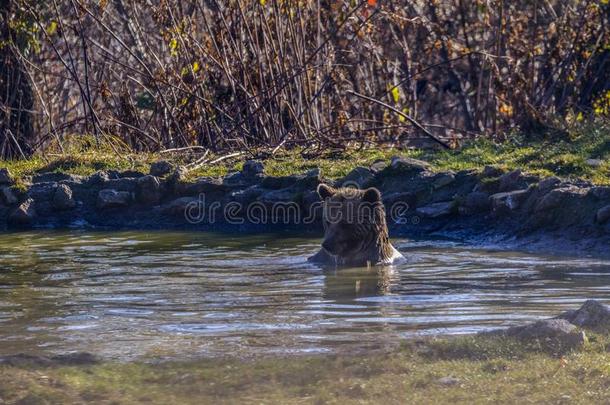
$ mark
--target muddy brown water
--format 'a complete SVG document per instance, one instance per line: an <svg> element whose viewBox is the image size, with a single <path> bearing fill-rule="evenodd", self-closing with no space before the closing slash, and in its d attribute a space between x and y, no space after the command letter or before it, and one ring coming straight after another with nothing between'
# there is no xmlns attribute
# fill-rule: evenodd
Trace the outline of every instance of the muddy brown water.
<svg viewBox="0 0 610 405"><path fill-rule="evenodd" d="M592 298L610 303L610 261L592 258L558 257L474 248L444 241L395 240L395 245L409 260L403 265L378 269L355 268L325 269L307 263L306 258L317 250L320 241L284 235L229 235L205 233L147 232L43 232L0 234L0 355L20 353L59 354L82 351L117 360L248 356L255 355L351 352L395 346L406 338L444 334L462 334L505 327L555 315Z"/></svg>

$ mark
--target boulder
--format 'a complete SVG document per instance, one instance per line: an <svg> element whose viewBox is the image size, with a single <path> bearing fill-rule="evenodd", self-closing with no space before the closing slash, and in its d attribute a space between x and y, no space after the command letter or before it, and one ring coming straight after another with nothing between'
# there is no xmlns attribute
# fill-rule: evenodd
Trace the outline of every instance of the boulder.
<svg viewBox="0 0 610 405"><path fill-rule="evenodd" d="M594 168L601 167L603 164L603 160L599 159L594 159L590 158L592 159L587 159L585 162L585 164L591 167L596 167Z"/></svg>
<svg viewBox="0 0 610 405"><path fill-rule="evenodd" d="M449 172L444 172L446 173L440 173L434 176L432 185L433 189L439 189L443 187L447 186L451 184L455 181L455 176L453 173Z"/></svg>
<svg viewBox="0 0 610 405"><path fill-rule="evenodd" d="M142 177L137 180L135 197L137 201L142 204L149 205L154 205L158 204L161 198L161 184L159 180L156 176L151 175L147 175Z"/></svg>
<svg viewBox="0 0 610 405"><path fill-rule="evenodd" d="M175 168L173 164L165 160L158 160L160 161L153 162L150 166L149 170L149 174L153 176L162 177L167 175L171 173Z"/></svg>
<svg viewBox="0 0 610 405"><path fill-rule="evenodd" d="M408 210L416 207L418 198L416 193L408 192L395 192L397 193L383 194L383 201L385 205L389 212L391 212L392 206L399 203L407 206Z"/></svg>
<svg viewBox="0 0 610 405"><path fill-rule="evenodd" d="M15 182L10 172L7 168L0 168L0 185L11 185Z"/></svg>
<svg viewBox="0 0 610 405"><path fill-rule="evenodd" d="M92 175L87 179L87 183L90 185L97 185L102 184L111 179L108 173L104 171L98 171Z"/></svg>
<svg viewBox="0 0 610 405"><path fill-rule="evenodd" d="M53 208L57 210L68 210L73 208L76 206L76 202L73 197L73 193L71 188L67 185L63 184L59 184L56 189L53 196L52 203Z"/></svg>
<svg viewBox="0 0 610 405"><path fill-rule="evenodd" d="M266 203L289 202L294 201L296 195L294 189L282 189L280 190L273 190L265 193L261 195L257 200Z"/></svg>
<svg viewBox="0 0 610 405"><path fill-rule="evenodd" d="M554 189L561 184L561 179L557 178L559 177L551 176L553 177L549 177L542 180L538 183L538 192L545 194L550 191Z"/></svg>
<svg viewBox="0 0 610 405"><path fill-rule="evenodd" d="M187 209L192 206L199 204L199 197L181 197L170 202L166 204L161 207L161 211L162 213L178 217L179 216L185 217Z"/></svg>
<svg viewBox="0 0 610 405"><path fill-rule="evenodd" d="M557 320L564 320L576 326L593 330L597 332L601 332L606 333L610 331L610 307L595 300L588 300L577 310L567 311L557 317Z"/></svg>
<svg viewBox="0 0 610 405"><path fill-rule="evenodd" d="M429 170L431 166L426 162L421 160L405 157L395 156L391 158L391 162L390 166L393 170L403 172L413 172L417 173Z"/></svg>
<svg viewBox="0 0 610 405"><path fill-rule="evenodd" d="M584 189L579 187L573 186L568 186L566 187L558 188L550 191L539 200L535 207L535 211L540 212L547 211L558 207L568 199L572 197L580 197L586 195L589 189Z"/></svg>
<svg viewBox="0 0 610 405"><path fill-rule="evenodd" d="M590 194L595 198L602 201L606 201L610 202L610 186L597 186L595 187L591 187L589 191Z"/></svg>
<svg viewBox="0 0 610 405"><path fill-rule="evenodd" d="M204 194L223 193L231 189L230 185L225 184L222 179L212 178L208 178L206 177L197 179L193 184L184 184L184 193L190 196Z"/></svg>
<svg viewBox="0 0 610 405"><path fill-rule="evenodd" d="M522 326L517 326L509 328L502 333L503 335L515 338L527 344L539 344L556 349L571 349L583 346L587 341L586 335L573 324L564 319L546 319Z"/></svg>
<svg viewBox="0 0 610 405"><path fill-rule="evenodd" d="M373 173L377 173L383 170L388 166L386 161L379 159L372 163L369 168Z"/></svg>
<svg viewBox="0 0 610 405"><path fill-rule="evenodd" d="M529 190L516 190L514 191L497 193L489 197L493 211L496 212L506 209L513 211L519 208L525 200L529 194Z"/></svg>
<svg viewBox="0 0 610 405"><path fill-rule="evenodd" d="M610 218L610 205L606 205L598 210L596 213L596 217L595 218L597 223L602 224L606 223Z"/></svg>
<svg viewBox="0 0 610 405"><path fill-rule="evenodd" d="M34 206L34 201L32 198L28 198L27 200L23 202L10 214L9 219L9 223L16 225L30 225L36 217L36 212Z"/></svg>
<svg viewBox="0 0 610 405"><path fill-rule="evenodd" d="M358 188L363 188L370 182L374 179L374 174L371 170L364 167L356 167L349 173L344 177L337 182L337 185L342 187L349 186L354 186Z"/></svg>
<svg viewBox="0 0 610 405"><path fill-rule="evenodd" d="M132 199L132 193L125 191L119 191L112 189L104 189L99 191L97 201L97 207L100 209L114 208L125 207L129 205Z"/></svg>
<svg viewBox="0 0 610 405"><path fill-rule="evenodd" d="M464 214L469 215L490 211L489 210L491 206L490 196L486 193L478 191L474 191L466 195L460 207L460 212Z"/></svg>
<svg viewBox="0 0 610 405"><path fill-rule="evenodd" d="M522 171L518 169L504 174L499 177L499 192L507 192L516 190L527 189L528 185L525 179L522 175Z"/></svg>
<svg viewBox="0 0 610 405"><path fill-rule="evenodd" d="M17 203L18 202L18 198L17 197L11 188L12 187L5 186L4 187L0 187L0 200L4 205L11 206Z"/></svg>
<svg viewBox="0 0 610 405"><path fill-rule="evenodd" d="M188 171L185 167L179 166L172 174L168 176L167 181L167 185L170 191L176 194L180 195L186 192L186 182Z"/></svg>
<svg viewBox="0 0 610 405"><path fill-rule="evenodd" d="M505 170L499 167L487 165L483 169L480 176L482 178L497 178L504 174Z"/></svg>
<svg viewBox="0 0 610 405"><path fill-rule="evenodd" d="M32 183L56 183L61 181L65 181L78 183L82 182L84 178L83 176L67 174L63 173L58 173L52 172L54 173L43 173L37 174L32 177Z"/></svg>
<svg viewBox="0 0 610 405"><path fill-rule="evenodd" d="M244 162L243 167L241 172L244 176L251 177L256 177L264 175L264 165L261 161L257 160L248 160Z"/></svg>
<svg viewBox="0 0 610 405"><path fill-rule="evenodd" d="M452 214L455 203L452 201L448 202L442 202L430 204L416 209L416 213L424 217L429 218L435 218Z"/></svg>
<svg viewBox="0 0 610 405"><path fill-rule="evenodd" d="M117 178L115 179L111 179L103 183L103 187L109 189L113 189L118 191L135 192L139 179L135 178Z"/></svg>

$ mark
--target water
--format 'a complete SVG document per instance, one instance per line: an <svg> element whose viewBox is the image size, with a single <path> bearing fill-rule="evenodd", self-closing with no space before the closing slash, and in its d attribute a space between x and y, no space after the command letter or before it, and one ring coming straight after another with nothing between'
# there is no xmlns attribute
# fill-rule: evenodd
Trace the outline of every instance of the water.
<svg viewBox="0 0 610 405"><path fill-rule="evenodd" d="M0 355L19 353L52 354L84 351L115 360L318 353L367 350L397 345L406 338L440 334L461 334L514 325L558 314L591 298L610 302L610 260L550 257L514 252L477 250L449 242L397 240L395 245L409 260L403 265L382 269L322 269L305 261L318 248L319 240L273 235L240 236L198 233L78 233L38 232L0 235Z"/></svg>

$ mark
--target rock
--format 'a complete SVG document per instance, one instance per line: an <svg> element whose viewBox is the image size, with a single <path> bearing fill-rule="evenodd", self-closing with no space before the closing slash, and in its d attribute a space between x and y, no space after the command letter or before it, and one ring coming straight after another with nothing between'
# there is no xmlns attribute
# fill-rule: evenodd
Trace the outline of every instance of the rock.
<svg viewBox="0 0 610 405"><path fill-rule="evenodd" d="M494 166L486 165L488 166L485 166L481 173L481 177L484 178L495 178L499 177L505 173L505 170L501 168Z"/></svg>
<svg viewBox="0 0 610 405"><path fill-rule="evenodd" d="M23 202L13 211L9 217L9 223L16 225L28 225L32 223L36 216L36 212L34 206L34 201L32 198L28 198L27 200Z"/></svg>
<svg viewBox="0 0 610 405"><path fill-rule="evenodd" d="M503 192L495 194L489 197L493 211L499 211L506 208L511 211L517 210L525 200L529 194L529 190L517 190L515 191L507 192Z"/></svg>
<svg viewBox="0 0 610 405"><path fill-rule="evenodd" d="M66 210L74 208L76 206L76 202L73 197L73 193L71 188L64 184L59 184L56 189L53 196L52 203L53 208L59 210Z"/></svg>
<svg viewBox="0 0 610 405"><path fill-rule="evenodd" d="M598 186L590 188L589 193L595 198L602 201L609 201L610 203L610 187L608 186Z"/></svg>
<svg viewBox="0 0 610 405"><path fill-rule="evenodd" d="M424 161L416 159L397 156L391 157L391 162L390 167L396 171L407 172L415 172L417 173L431 169L430 168L430 164Z"/></svg>
<svg viewBox="0 0 610 405"><path fill-rule="evenodd" d="M574 186L568 186L552 190L541 198L539 202L536 204L535 209L536 212L541 212L553 209L559 207L563 203L570 197L578 197L586 195L589 189L584 189Z"/></svg>
<svg viewBox="0 0 610 405"><path fill-rule="evenodd" d="M237 190L230 193L230 198L234 201L244 205L247 205L255 201L261 194L265 192L265 190L257 186L252 186L242 190Z"/></svg>
<svg viewBox="0 0 610 405"><path fill-rule="evenodd" d="M591 167L599 167L603 165L603 160L599 159L587 159L585 162L585 164Z"/></svg>
<svg viewBox="0 0 610 405"><path fill-rule="evenodd" d="M385 205L389 212L392 212L392 206L399 203L403 204L404 208L411 209L415 208L417 204L417 194L410 192L396 192L398 193L383 194L383 201Z"/></svg>
<svg viewBox="0 0 610 405"><path fill-rule="evenodd" d="M11 188L7 186L3 186L5 187L0 187L0 200L4 205L11 206L17 203L18 202L18 198L17 197Z"/></svg>
<svg viewBox="0 0 610 405"><path fill-rule="evenodd" d="M155 176L151 175L147 175L142 177L137 180L136 189L135 195L138 202L146 205L154 205L158 204L161 198L161 185L159 179Z"/></svg>
<svg viewBox="0 0 610 405"><path fill-rule="evenodd" d="M162 177L167 175L171 173L175 168L173 164L168 161L164 160L158 160L160 161L153 162L150 166L149 170L149 174L153 176Z"/></svg>
<svg viewBox="0 0 610 405"><path fill-rule="evenodd" d="M32 183L56 183L62 181L74 182L79 183L83 181L84 177L82 176L68 174L62 173L43 173L34 175L32 179Z"/></svg>
<svg viewBox="0 0 610 405"><path fill-rule="evenodd" d="M188 174L188 170L183 166L179 166L169 177L168 175L167 184L169 190L176 194L182 194L185 192L186 184L186 179Z"/></svg>
<svg viewBox="0 0 610 405"><path fill-rule="evenodd" d="M181 197L170 202L166 204L161 207L161 213L168 214L174 216L180 216L184 217L188 208L197 204L199 204L199 197Z"/></svg>
<svg viewBox="0 0 610 405"><path fill-rule="evenodd" d="M503 332L504 335L515 338L525 343L534 344L543 344L555 348L570 349L583 346L587 341L586 335L573 324L564 319L546 319L522 326L518 326L512 327Z"/></svg>
<svg viewBox="0 0 610 405"><path fill-rule="evenodd" d="M370 182L374 179L374 175L372 171L364 167L356 167L349 173L343 178L338 181L336 184L343 187L348 186L354 186L357 188L363 188Z"/></svg>
<svg viewBox="0 0 610 405"><path fill-rule="evenodd" d="M203 194L223 193L231 189L230 185L225 184L222 179L210 178L198 178L194 183L185 185L185 193L191 196Z"/></svg>
<svg viewBox="0 0 610 405"><path fill-rule="evenodd" d="M111 179L103 183L103 187L109 189L113 189L119 191L135 192L139 179L135 178L117 178L115 179Z"/></svg>
<svg viewBox="0 0 610 405"><path fill-rule="evenodd" d="M262 176L264 173L264 165L261 161L257 160L248 160L244 162L243 167L241 172L248 177L253 177Z"/></svg>
<svg viewBox="0 0 610 405"><path fill-rule="evenodd" d="M554 177L549 177L542 180L538 183L538 190L539 192L544 194L550 191L555 188L561 183L561 179L557 177L553 176Z"/></svg>
<svg viewBox="0 0 610 405"><path fill-rule="evenodd" d="M602 224L606 223L610 218L610 205L606 205L598 210L595 218L597 223Z"/></svg>
<svg viewBox="0 0 610 405"><path fill-rule="evenodd" d="M386 162L383 160L375 160L377 161L373 162L369 168L373 173L377 173L382 171L383 170L388 166Z"/></svg>
<svg viewBox="0 0 610 405"><path fill-rule="evenodd" d="M524 189L528 187L528 185L524 179L521 170L518 169L513 171L506 173L499 177L499 192L508 192L510 191Z"/></svg>
<svg viewBox="0 0 610 405"><path fill-rule="evenodd" d="M434 177L433 181L432 186L434 189L439 189L443 187L447 186L451 184L455 181L455 176L453 173L449 172L444 172L446 173L440 173L435 176Z"/></svg>
<svg viewBox="0 0 610 405"><path fill-rule="evenodd" d="M7 168L0 168L0 185L11 185L15 182L10 172Z"/></svg>
<svg viewBox="0 0 610 405"><path fill-rule="evenodd" d="M111 179L107 172L103 171L98 171L89 177L87 181L88 184L93 185L101 184Z"/></svg>
<svg viewBox="0 0 610 405"><path fill-rule="evenodd" d="M125 191L119 191L112 189L104 189L99 191L97 201L97 206L99 209L114 208L125 207L129 205L132 199L132 193Z"/></svg>
<svg viewBox="0 0 610 405"><path fill-rule="evenodd" d="M461 383L461 380L457 378L449 376L444 377L440 378L437 381L438 384L446 386L452 386L457 385Z"/></svg>
<svg viewBox="0 0 610 405"><path fill-rule="evenodd" d="M586 328L599 332L610 332L610 307L595 300L587 300L579 309L565 312L556 318L569 322L579 327Z"/></svg>
<svg viewBox="0 0 610 405"><path fill-rule="evenodd" d="M487 193L475 191L470 193L466 195L460 208L460 212L464 214L469 215L486 212L490 209L491 205L490 197Z"/></svg>
<svg viewBox="0 0 610 405"><path fill-rule="evenodd" d="M257 200L266 203L289 202L294 201L295 195L295 191L291 189L282 189L280 190L276 190L270 191L261 195Z"/></svg>
<svg viewBox="0 0 610 405"><path fill-rule="evenodd" d="M430 204L426 206L422 207L416 209L416 213L424 217L429 218L435 218L452 214L455 203L452 201L448 202L442 202Z"/></svg>

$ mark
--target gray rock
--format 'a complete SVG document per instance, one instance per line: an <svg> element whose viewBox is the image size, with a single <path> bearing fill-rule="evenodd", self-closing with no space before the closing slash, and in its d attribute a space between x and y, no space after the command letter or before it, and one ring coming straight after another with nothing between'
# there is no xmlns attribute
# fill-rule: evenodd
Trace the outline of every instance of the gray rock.
<svg viewBox="0 0 610 405"><path fill-rule="evenodd" d="M261 195L257 200L266 203L289 202L294 201L295 191L291 189L282 189L280 190L276 190L270 191Z"/></svg>
<svg viewBox="0 0 610 405"><path fill-rule="evenodd" d="M53 208L60 210L68 210L73 208L76 206L76 202L73 197L73 193L71 188L64 184L59 184L56 189L53 196L52 203Z"/></svg>
<svg viewBox="0 0 610 405"><path fill-rule="evenodd" d="M399 203L406 204L408 209L416 208L417 202L417 194L410 192L396 192L398 193L383 194L383 201L390 213L391 211L391 207L395 204Z"/></svg>
<svg viewBox="0 0 610 405"><path fill-rule="evenodd" d="M34 175L32 179L32 183L54 183L62 181L75 182L83 182L83 176L74 175L62 173L42 173Z"/></svg>
<svg viewBox="0 0 610 405"><path fill-rule="evenodd" d="M557 186L561 184L561 180L557 177L553 176L554 177L549 177L542 180L538 183L538 191L542 193L546 193L557 187Z"/></svg>
<svg viewBox="0 0 610 405"><path fill-rule="evenodd" d="M598 332L606 332L610 331L610 307L595 300L587 300L579 309L565 312L556 318L569 322L579 327L591 329Z"/></svg>
<svg viewBox="0 0 610 405"><path fill-rule="evenodd" d="M14 180L8 168L0 168L0 185L10 185L14 183Z"/></svg>
<svg viewBox="0 0 610 405"><path fill-rule="evenodd" d="M349 173L343 178L336 183L340 186L354 186L358 188L362 188L374 179L374 175L372 171L364 167L356 167Z"/></svg>
<svg viewBox="0 0 610 405"><path fill-rule="evenodd" d="M591 187L589 191L590 194L595 198L602 201L610 201L610 187L608 186L597 186L595 187Z"/></svg>
<svg viewBox="0 0 610 405"><path fill-rule="evenodd" d="M460 208L460 212L464 214L469 215L486 212L490 209L491 205L490 197L488 193L481 192L475 191L477 192L472 192L466 195Z"/></svg>
<svg viewBox="0 0 610 405"><path fill-rule="evenodd" d="M591 167L599 167L603 165L603 160L599 159L587 159L585 162L585 164Z"/></svg>
<svg viewBox="0 0 610 405"><path fill-rule="evenodd" d="M257 160L246 160L243 165L242 172L245 176L252 177L262 176L264 173L264 165L261 161Z"/></svg>
<svg viewBox="0 0 610 405"><path fill-rule="evenodd" d="M435 218L452 214L454 206L455 205L453 201L449 202L441 202L430 204L426 206L422 207L416 209L416 213L424 217L429 218Z"/></svg>
<svg viewBox="0 0 610 405"><path fill-rule="evenodd" d="M119 191L135 192L139 179L135 178L118 178L116 179L111 179L103 183L103 187L109 189L113 189Z"/></svg>
<svg viewBox="0 0 610 405"><path fill-rule="evenodd" d="M610 218L610 205L606 205L598 210L596 214L596 222L602 224L606 223Z"/></svg>
<svg viewBox="0 0 610 405"><path fill-rule="evenodd" d="M165 160L161 160L151 164L149 170L149 174L153 176L162 177L167 175L171 173L175 168L173 164Z"/></svg>
<svg viewBox="0 0 610 405"><path fill-rule="evenodd" d="M518 169L513 171L506 173L499 177L499 192L508 192L510 191L524 189L528 187L528 185L524 178L523 178L521 170Z"/></svg>
<svg viewBox="0 0 610 405"><path fill-rule="evenodd" d="M486 165L488 166L485 166L481 173L481 177L484 178L490 178L490 177L494 178L499 177L505 173L505 170L501 168L494 166Z"/></svg>
<svg viewBox="0 0 610 405"><path fill-rule="evenodd" d="M102 184L107 181L111 179L108 173L104 171L98 171L92 175L87 179L87 183L91 185L95 185Z"/></svg>
<svg viewBox="0 0 610 405"><path fill-rule="evenodd" d="M237 190L230 193L230 196L233 201L246 205L255 201L265 190L257 186L252 186L242 190Z"/></svg>
<svg viewBox="0 0 610 405"><path fill-rule="evenodd" d="M391 162L390 167L396 171L413 172L420 172L425 171L430 169L430 164L424 161L416 159L405 157L395 156L391 158Z"/></svg>
<svg viewBox="0 0 610 405"><path fill-rule="evenodd" d="M188 170L184 167L180 165L169 177L168 175L167 184L169 190L176 194L182 194L186 192L186 179L188 174Z"/></svg>
<svg viewBox="0 0 610 405"><path fill-rule="evenodd" d="M522 326L517 326L507 329L503 334L507 336L515 338L526 343L536 343L545 345L554 348L570 349L583 346L587 341L586 335L573 324L564 319L546 319Z"/></svg>
<svg viewBox="0 0 610 405"><path fill-rule="evenodd" d="M518 209L525 200L529 194L529 190L516 190L509 192L503 192L495 194L489 197L493 211L500 211L504 209L507 209L511 211Z"/></svg>
<svg viewBox="0 0 610 405"><path fill-rule="evenodd" d="M104 189L99 191L97 201L97 207L100 209L114 208L125 207L129 205L132 199L132 193L125 191L119 191L112 189Z"/></svg>
<svg viewBox="0 0 610 405"><path fill-rule="evenodd" d="M444 172L446 173L440 173L434 176L432 186L435 189L439 189L443 187L447 186L451 184L455 181L455 176L453 173L449 172Z"/></svg>
<svg viewBox="0 0 610 405"><path fill-rule="evenodd" d="M230 185L225 184L222 179L210 178L198 178L194 183L185 185L185 193L192 196L202 194L223 193L231 189Z"/></svg>
<svg viewBox="0 0 610 405"><path fill-rule="evenodd" d="M34 199L29 198L23 202L13 211L9 217L9 223L16 225L27 225L31 224L36 217L36 212L34 206Z"/></svg>
<svg viewBox="0 0 610 405"><path fill-rule="evenodd" d="M444 377L440 378L437 381L438 384L446 386L452 386L457 385L461 383L461 380L457 378L449 376Z"/></svg>
<svg viewBox="0 0 610 405"><path fill-rule="evenodd" d="M539 202L536 204L535 209L536 212L541 212L553 209L558 207L570 197L578 197L586 195L589 189L584 189L579 187L573 186L568 186L552 190L541 198Z"/></svg>
<svg viewBox="0 0 610 405"><path fill-rule="evenodd" d="M159 179L155 176L151 175L147 175L142 177L137 180L136 189L136 200L140 203L147 205L154 205L158 204L161 198L161 185Z"/></svg>
<svg viewBox="0 0 610 405"><path fill-rule="evenodd" d="M196 204L199 204L199 197L181 197L170 202L166 204L161 207L161 211L162 213L174 216L180 216L184 217L188 208Z"/></svg>
<svg viewBox="0 0 610 405"><path fill-rule="evenodd" d="M374 173L377 173L383 170L389 165L386 164L388 163L383 160L377 160L372 164L371 165L369 169Z"/></svg>
<svg viewBox="0 0 610 405"><path fill-rule="evenodd" d="M0 202L1 202L5 205L10 206L15 204L19 201L17 197L11 188L7 186L3 186L5 187L0 187Z"/></svg>

